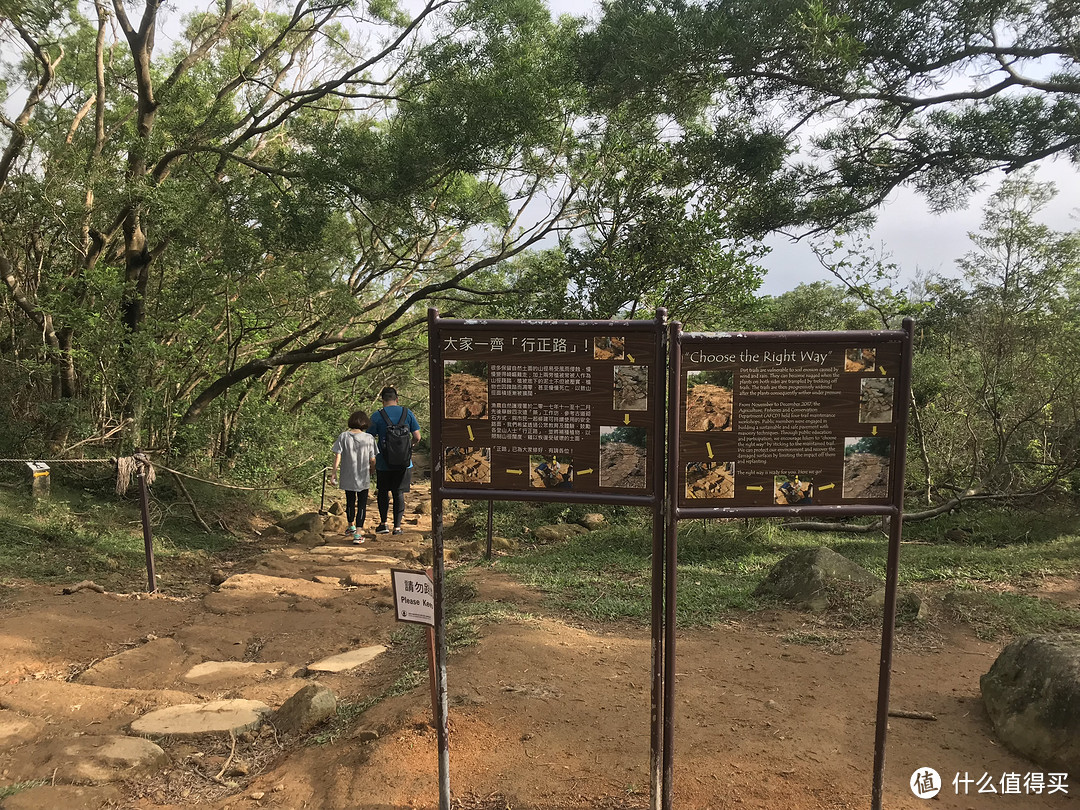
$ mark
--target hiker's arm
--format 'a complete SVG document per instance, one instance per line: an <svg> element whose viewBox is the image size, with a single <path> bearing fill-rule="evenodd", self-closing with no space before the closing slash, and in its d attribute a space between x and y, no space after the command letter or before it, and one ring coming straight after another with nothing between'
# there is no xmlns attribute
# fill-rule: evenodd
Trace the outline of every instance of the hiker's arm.
<svg viewBox="0 0 1080 810"><path fill-rule="evenodd" d="M338 472L340 465L341 457L341 453L335 453L333 467L330 477L330 484L336 484Z"/></svg>
<svg viewBox="0 0 1080 810"><path fill-rule="evenodd" d="M419 429L412 431L412 446L415 447L417 446L419 442L421 437L421 433Z"/></svg>

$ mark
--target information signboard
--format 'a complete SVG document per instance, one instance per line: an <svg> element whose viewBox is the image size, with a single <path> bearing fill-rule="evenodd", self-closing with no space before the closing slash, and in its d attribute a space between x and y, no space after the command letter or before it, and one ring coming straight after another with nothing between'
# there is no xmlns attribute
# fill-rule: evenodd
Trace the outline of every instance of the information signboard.
<svg viewBox="0 0 1080 810"><path fill-rule="evenodd" d="M894 333L865 333L837 341L824 337L799 340L796 334L770 342L765 336L682 334L678 389L679 462L676 493L680 507L792 507L890 504L897 447L897 415L904 404L898 383L903 343Z"/></svg>
<svg viewBox="0 0 1080 810"><path fill-rule="evenodd" d="M663 418L664 382L657 351L662 342L662 324L647 321L625 322L440 321L432 338L439 342L434 360L442 394L432 401L432 418L439 423L439 446L432 451L442 454L440 485L450 490L475 491L478 498L487 490L546 493L557 501L569 493L622 495L652 498L657 489L657 422Z"/></svg>
<svg viewBox="0 0 1080 810"><path fill-rule="evenodd" d="M431 579L425 571L405 569L391 569L393 597L397 621L435 626L435 608L434 587Z"/></svg>

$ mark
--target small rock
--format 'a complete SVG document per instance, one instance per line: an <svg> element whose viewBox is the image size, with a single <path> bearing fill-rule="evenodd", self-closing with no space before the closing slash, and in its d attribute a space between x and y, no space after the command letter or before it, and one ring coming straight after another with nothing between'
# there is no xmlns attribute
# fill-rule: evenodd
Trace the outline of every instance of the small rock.
<svg viewBox="0 0 1080 810"><path fill-rule="evenodd" d="M286 533L285 531L281 526L275 525L271 525L261 531L261 536L267 538L284 536Z"/></svg>
<svg viewBox="0 0 1080 810"><path fill-rule="evenodd" d="M361 742L368 742L373 741L379 738L378 732L372 729L361 729L355 733L354 738Z"/></svg>
<svg viewBox="0 0 1080 810"><path fill-rule="evenodd" d="M256 801L260 800L265 797L265 792L260 791L249 794L250 798Z"/></svg>
<svg viewBox="0 0 1080 810"><path fill-rule="evenodd" d="M324 520L322 531L338 534L343 534L348 525L348 520L344 515L338 514L331 514Z"/></svg>
<svg viewBox="0 0 1080 810"><path fill-rule="evenodd" d="M326 576L320 575L312 576L312 581L322 584L333 585L337 585L341 584L341 579L337 577Z"/></svg>
<svg viewBox="0 0 1080 810"><path fill-rule="evenodd" d="M219 569L215 569L211 573L209 581L212 587L217 587L227 580L229 575L225 572Z"/></svg>
<svg viewBox="0 0 1080 810"><path fill-rule="evenodd" d="M420 515L427 515L431 514L431 501L420 501L416 506L413 513Z"/></svg>
<svg viewBox="0 0 1080 810"><path fill-rule="evenodd" d="M582 526L591 531L599 529L606 525L606 518L603 514L597 513L588 513L583 516L579 522Z"/></svg>
<svg viewBox="0 0 1080 810"><path fill-rule="evenodd" d="M334 716L337 710L337 698L331 690L316 682L302 688L286 701L274 715L273 722L276 728L285 733L294 734L304 733Z"/></svg>
<svg viewBox="0 0 1080 810"><path fill-rule="evenodd" d="M250 767L245 763L241 761L234 761L226 771L225 776L237 777L242 776L247 776L250 772Z"/></svg>
<svg viewBox="0 0 1080 810"><path fill-rule="evenodd" d="M340 502L334 500L328 510L328 513L332 515L340 515L344 513L344 510Z"/></svg>

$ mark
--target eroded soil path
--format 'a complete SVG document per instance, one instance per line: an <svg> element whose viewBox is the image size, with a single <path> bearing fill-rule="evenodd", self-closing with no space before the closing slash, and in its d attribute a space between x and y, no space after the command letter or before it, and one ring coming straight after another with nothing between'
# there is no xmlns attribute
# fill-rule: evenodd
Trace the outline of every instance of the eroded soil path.
<svg viewBox="0 0 1080 810"><path fill-rule="evenodd" d="M4 801L5 810L126 810L271 807L283 810L382 810L437 807L437 754L426 682L359 712L364 700L384 693L398 678L405 660L391 606L389 567L413 565L424 541L423 492L412 494L407 534L357 548L335 534L313 547L291 544L266 552L220 587L179 597L118 595L30 586L5 590L0 608L0 729L0 787L33 780L44 783ZM647 627L591 625L567 619L548 607L542 594L509 578L495 566L469 570L480 599L498 608L477 643L451 655L447 668L451 732L451 784L457 807L490 810L648 807L650 643ZM847 631L822 618L786 611L767 611L707 629L680 632L676 640L675 807L680 808L864 808L869 806L878 656L875 630ZM892 719L886 777L886 808L926 808L907 788L913 770L930 765L947 777L1040 770L996 744L979 698L978 681L1001 648L936 618L928 626L902 631L893 671L893 706L935 714L937 722ZM355 707L354 715L316 740L279 736L271 726L233 738L156 739L168 755L165 763L140 773L116 771L112 781L72 786L61 744L72 739L130 734L130 722L155 707L232 697L261 700L274 709L313 678L305 669L320 658L371 644L388 645L388 652L349 672L319 674L317 679ZM956 796L950 783L933 807L1048 810L1075 806L1075 795ZM264 664L229 681L194 684L187 678L192 666L211 660Z"/></svg>

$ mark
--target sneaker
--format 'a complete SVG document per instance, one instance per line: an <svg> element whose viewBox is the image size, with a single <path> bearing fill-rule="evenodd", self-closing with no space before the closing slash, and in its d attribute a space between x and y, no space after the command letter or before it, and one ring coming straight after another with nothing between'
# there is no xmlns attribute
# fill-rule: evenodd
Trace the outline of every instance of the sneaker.
<svg viewBox="0 0 1080 810"><path fill-rule="evenodd" d="M365 540L363 536L360 532L355 532L353 538L353 545L359 545L364 544Z"/></svg>
<svg viewBox="0 0 1080 810"><path fill-rule="evenodd" d="M390 530L385 523L381 523L383 524L379 524L376 530L376 534L389 534Z"/></svg>
<svg viewBox="0 0 1080 810"><path fill-rule="evenodd" d="M402 527L399 526L394 528L392 532L393 535L398 535L402 534L403 530Z"/></svg>
<svg viewBox="0 0 1080 810"><path fill-rule="evenodd" d="M345 531L346 536L347 535L354 534L356 533L356 529L355 525L349 525Z"/></svg>

